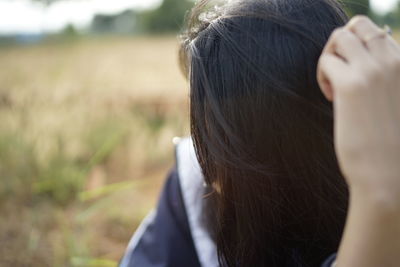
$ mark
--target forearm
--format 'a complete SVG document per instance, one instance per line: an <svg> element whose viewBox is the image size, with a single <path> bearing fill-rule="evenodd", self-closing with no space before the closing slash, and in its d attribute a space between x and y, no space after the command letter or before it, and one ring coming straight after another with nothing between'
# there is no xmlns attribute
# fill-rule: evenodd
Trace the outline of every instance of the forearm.
<svg viewBox="0 0 400 267"><path fill-rule="evenodd" d="M390 197L390 195L384 193L380 194L376 193L368 194L364 192L352 192L351 196L348 216L345 230L340 247L337 259L337 267L381 267L379 266L391 267L399 266L400 262L400 205L399 196Z"/></svg>
<svg viewBox="0 0 400 267"><path fill-rule="evenodd" d="M318 67L318 81L327 99L334 101L335 113L335 147L340 165L350 189L350 202L346 226L337 257L337 267L391 267L400 266L400 144L399 136L400 100L400 47L392 37L365 16L355 16L345 27L337 29L330 38L321 56Z"/></svg>

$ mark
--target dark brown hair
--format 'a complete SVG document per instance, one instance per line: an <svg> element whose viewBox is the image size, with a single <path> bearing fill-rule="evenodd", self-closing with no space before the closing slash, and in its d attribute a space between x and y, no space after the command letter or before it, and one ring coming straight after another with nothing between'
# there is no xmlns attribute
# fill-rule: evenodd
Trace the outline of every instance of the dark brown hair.
<svg viewBox="0 0 400 267"><path fill-rule="evenodd" d="M340 172L335 155L333 141L333 118L332 105L323 97L316 80L316 68L318 59L329 36L334 29L345 24L348 19L340 6L335 0L257 0L209 1L203 0L197 4L188 18L187 29L183 36L181 53L184 69L190 81L190 99L191 133L201 167L207 183L217 189L215 195L217 199L215 232L220 264L224 266L317 266L330 254L337 250L345 222L348 198L347 186Z"/></svg>

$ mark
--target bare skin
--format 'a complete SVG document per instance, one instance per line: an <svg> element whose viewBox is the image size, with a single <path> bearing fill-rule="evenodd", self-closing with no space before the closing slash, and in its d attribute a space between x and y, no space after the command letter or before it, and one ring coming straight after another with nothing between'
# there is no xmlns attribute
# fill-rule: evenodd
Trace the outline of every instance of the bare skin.
<svg viewBox="0 0 400 267"><path fill-rule="evenodd" d="M334 102L335 112L335 141L336 151L341 168L350 189L350 203L347 221L337 259L337 267L357 267L400 266L400 47L395 40L366 17L357 15L345 27L337 29L332 35L325 48L319 62L318 71L318 81L323 92L328 99Z"/></svg>

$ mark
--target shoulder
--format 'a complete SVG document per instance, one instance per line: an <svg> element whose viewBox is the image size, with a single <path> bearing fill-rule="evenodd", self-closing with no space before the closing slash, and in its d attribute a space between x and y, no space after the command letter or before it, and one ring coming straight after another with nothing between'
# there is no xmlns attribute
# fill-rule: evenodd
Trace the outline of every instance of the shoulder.
<svg viewBox="0 0 400 267"><path fill-rule="evenodd" d="M157 208L145 218L134 234L120 263L120 267L182 267L187 266L200 267L191 236L186 213L181 194L178 175L175 168L168 175L158 202Z"/></svg>
<svg viewBox="0 0 400 267"><path fill-rule="evenodd" d="M120 264L121 267L141 266L146 267L167 267L172 266L176 267L197 266L218 266L216 247L203 223L203 210L205 206L203 202L204 198L205 190L202 174L190 138L175 138L174 141L176 148L176 165L170 172L167 178L160 196L156 210L149 214L143 221L133 236L130 242L123 258Z"/></svg>

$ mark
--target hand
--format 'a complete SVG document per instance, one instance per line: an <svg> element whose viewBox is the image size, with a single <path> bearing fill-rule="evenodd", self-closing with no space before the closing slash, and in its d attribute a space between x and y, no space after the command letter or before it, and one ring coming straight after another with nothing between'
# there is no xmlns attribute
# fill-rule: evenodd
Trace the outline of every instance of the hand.
<svg viewBox="0 0 400 267"><path fill-rule="evenodd" d="M338 159L351 191L359 191L363 194L373 194L383 199L395 199L400 207L400 47L391 37L366 17L356 16L345 27L337 29L332 35L325 48L320 59L318 69L318 81L323 92L328 99L334 101L335 113L335 143Z"/></svg>

